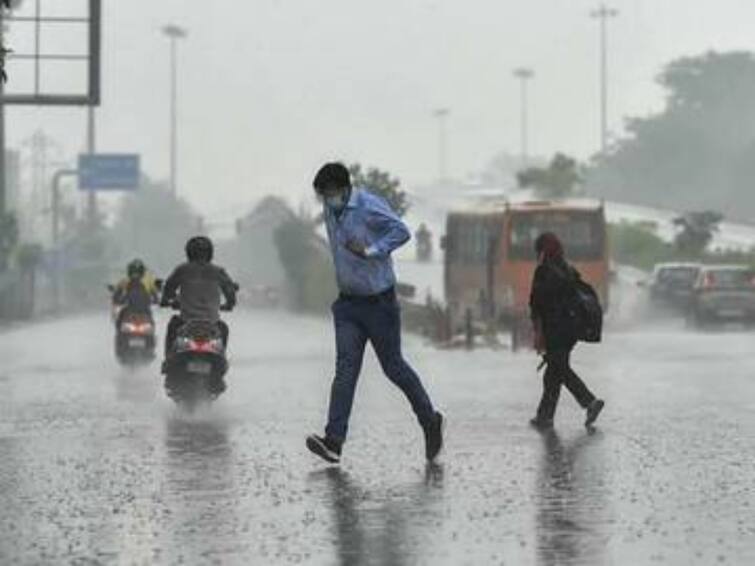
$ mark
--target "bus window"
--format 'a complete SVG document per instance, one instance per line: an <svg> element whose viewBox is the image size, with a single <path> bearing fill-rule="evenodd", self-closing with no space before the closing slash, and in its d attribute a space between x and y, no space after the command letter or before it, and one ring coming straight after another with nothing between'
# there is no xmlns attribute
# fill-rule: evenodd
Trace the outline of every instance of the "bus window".
<svg viewBox="0 0 755 566"><path fill-rule="evenodd" d="M502 217L491 218L491 216L470 215L450 217L448 222L445 248L446 262L470 265L485 264L492 246L497 246L497 241L501 232L502 222Z"/></svg>
<svg viewBox="0 0 755 566"><path fill-rule="evenodd" d="M567 256L574 260L580 260L599 259L603 257L605 236L605 229L602 215L594 213L554 211L550 212L531 212L512 215L511 221L509 255L512 260L535 260L534 243L536 238L542 233L548 231L555 233L563 242Z"/></svg>

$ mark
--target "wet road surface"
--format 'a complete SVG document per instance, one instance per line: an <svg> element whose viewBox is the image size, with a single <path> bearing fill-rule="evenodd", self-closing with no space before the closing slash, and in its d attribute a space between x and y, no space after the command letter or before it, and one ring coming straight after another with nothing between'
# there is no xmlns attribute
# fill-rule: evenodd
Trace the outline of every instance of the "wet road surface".
<svg viewBox="0 0 755 566"><path fill-rule="evenodd" d="M381 374L371 352L363 373L341 468L329 468L304 451L304 435L322 428L331 374L333 339L329 322L276 313L232 313L232 367L227 395L196 416L181 415L162 394L156 366L132 373L117 367L112 356L109 319L93 315L31 325L0 333L0 564L538 564L755 564L755 335L737 330L696 335L675 324L609 334L603 347L579 346L574 367L608 404L596 431L588 435L575 402L563 394L554 433L541 434L527 427L540 391L535 358L529 353L436 351L417 338L406 338L407 356L423 377L437 405L448 416L447 449L437 466L424 466L421 434L405 401Z"/></svg>

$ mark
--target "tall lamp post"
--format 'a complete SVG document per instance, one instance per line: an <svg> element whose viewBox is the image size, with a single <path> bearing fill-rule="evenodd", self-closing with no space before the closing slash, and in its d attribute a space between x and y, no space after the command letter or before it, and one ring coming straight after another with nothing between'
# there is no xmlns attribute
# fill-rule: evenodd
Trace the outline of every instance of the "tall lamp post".
<svg viewBox="0 0 755 566"><path fill-rule="evenodd" d="M520 101L521 105L520 110L520 144L521 166L523 168L527 167L529 158L528 151L528 98L527 85L528 81L534 77L534 70L527 68L521 67L514 70L513 74L520 82Z"/></svg>
<svg viewBox="0 0 755 566"><path fill-rule="evenodd" d="M611 18L615 18L619 14L618 10L607 7L604 3L598 8L590 13L591 17L599 20L600 30L600 86L601 112L600 123L601 153L605 154L607 149L608 141L607 109L607 21Z"/></svg>
<svg viewBox="0 0 755 566"><path fill-rule="evenodd" d="M445 181L447 178L447 142L446 119L450 112L449 108L439 108L433 111L433 115L438 121L438 167L439 181Z"/></svg>
<svg viewBox="0 0 755 566"><path fill-rule="evenodd" d="M170 187L172 195L175 197L177 193L177 40L187 37L187 32L184 28L171 24L163 27L162 31L168 38L170 42L171 87L170 100L171 111L170 130Z"/></svg>

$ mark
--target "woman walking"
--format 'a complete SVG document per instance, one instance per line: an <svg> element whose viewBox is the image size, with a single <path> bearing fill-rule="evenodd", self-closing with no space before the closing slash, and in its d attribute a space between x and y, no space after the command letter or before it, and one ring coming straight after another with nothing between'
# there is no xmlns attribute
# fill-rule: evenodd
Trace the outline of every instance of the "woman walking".
<svg viewBox="0 0 755 566"><path fill-rule="evenodd" d="M566 387L586 412L585 426L591 427L604 407L604 401L595 396L570 366L570 354L578 340L567 316L567 305L575 283L580 277L579 273L565 261L563 246L555 234L547 232L540 235L535 242L538 265L534 274L530 298L530 308L534 329L534 346L537 352L543 355L546 366L543 381L543 393L535 416L529 423L538 428L551 428L562 385Z"/></svg>

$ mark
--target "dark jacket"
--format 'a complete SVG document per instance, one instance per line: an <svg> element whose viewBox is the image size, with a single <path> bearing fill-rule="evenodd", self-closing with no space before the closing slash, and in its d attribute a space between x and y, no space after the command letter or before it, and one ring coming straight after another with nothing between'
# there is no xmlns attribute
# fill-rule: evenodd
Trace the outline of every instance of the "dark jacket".
<svg viewBox="0 0 755 566"><path fill-rule="evenodd" d="M566 308L569 295L574 292L574 283L581 278L579 273L563 259L545 260L536 268L533 278L530 297L530 312L532 320L540 322L545 339L546 350L571 349L577 340L573 330L566 315Z"/></svg>
<svg viewBox="0 0 755 566"><path fill-rule="evenodd" d="M175 299L178 292L181 308L181 317L184 321L203 320L214 322L219 320L219 310L221 302L221 292L230 308L236 304L236 294L235 285L224 269L211 263L195 262L187 262L177 267L164 283L161 303L165 304Z"/></svg>

